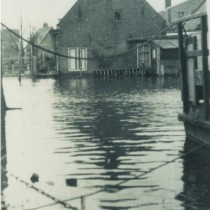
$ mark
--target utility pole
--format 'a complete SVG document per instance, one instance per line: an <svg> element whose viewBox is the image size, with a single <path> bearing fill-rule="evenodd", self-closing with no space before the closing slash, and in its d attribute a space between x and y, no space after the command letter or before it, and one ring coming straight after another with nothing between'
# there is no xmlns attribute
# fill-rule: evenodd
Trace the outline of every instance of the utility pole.
<svg viewBox="0 0 210 210"><path fill-rule="evenodd" d="M21 74L23 63L23 47L22 32L22 17L21 15L21 19L20 32L20 37L21 35L20 41L19 56L19 67L18 76L19 82L21 85Z"/></svg>
<svg viewBox="0 0 210 210"><path fill-rule="evenodd" d="M2 61L2 55L1 58L1 109L4 113L7 109L7 107L4 93L2 81L2 66L3 68ZM2 50L3 46L2 48L3 41L2 38L3 28L2 26L1 33L1 52L2 54Z"/></svg>
<svg viewBox="0 0 210 210"><path fill-rule="evenodd" d="M79 59L78 57L79 61L78 59L80 73L80 78L82 78L82 59L81 61L82 57L82 50L80 49L78 49L78 55Z"/></svg>

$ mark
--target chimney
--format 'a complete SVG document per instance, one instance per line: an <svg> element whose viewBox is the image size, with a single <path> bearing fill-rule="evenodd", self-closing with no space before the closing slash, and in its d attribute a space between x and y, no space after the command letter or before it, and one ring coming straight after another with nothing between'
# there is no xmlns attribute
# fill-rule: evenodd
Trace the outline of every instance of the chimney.
<svg viewBox="0 0 210 210"><path fill-rule="evenodd" d="M167 12L167 22L170 23L171 23L172 16L171 18L172 15L171 12L171 7L170 9L171 5L171 0L165 0L165 8Z"/></svg>
<svg viewBox="0 0 210 210"><path fill-rule="evenodd" d="M44 22L43 27L43 28L47 28L48 27L48 23Z"/></svg>
<svg viewBox="0 0 210 210"><path fill-rule="evenodd" d="M171 0L165 0L165 9L168 9L166 8L171 7Z"/></svg>

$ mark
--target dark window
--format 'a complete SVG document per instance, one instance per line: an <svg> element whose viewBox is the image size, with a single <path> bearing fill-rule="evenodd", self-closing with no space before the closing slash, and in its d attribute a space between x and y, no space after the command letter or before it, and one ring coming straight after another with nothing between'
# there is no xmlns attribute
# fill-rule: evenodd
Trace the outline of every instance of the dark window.
<svg viewBox="0 0 210 210"><path fill-rule="evenodd" d="M178 12L178 17L183 17L184 16L184 12Z"/></svg>
<svg viewBox="0 0 210 210"><path fill-rule="evenodd" d="M120 10L118 10L114 12L114 20L117 21L122 21L122 11Z"/></svg>

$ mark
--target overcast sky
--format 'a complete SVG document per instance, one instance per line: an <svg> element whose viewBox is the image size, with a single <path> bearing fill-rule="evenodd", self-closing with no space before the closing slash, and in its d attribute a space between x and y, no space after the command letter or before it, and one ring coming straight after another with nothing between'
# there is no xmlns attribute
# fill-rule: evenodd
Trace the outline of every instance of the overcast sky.
<svg viewBox="0 0 210 210"><path fill-rule="evenodd" d="M20 24L21 16L22 14L23 28L23 33L29 32L29 26L34 27L37 29L41 27L45 21L51 26L55 27L58 22L58 19L63 17L66 13L73 5L77 0L1 0L1 22L5 23L8 27L13 28L20 28ZM147 0L158 12L164 9L164 0ZM185 1L183 0L172 0L172 5Z"/></svg>

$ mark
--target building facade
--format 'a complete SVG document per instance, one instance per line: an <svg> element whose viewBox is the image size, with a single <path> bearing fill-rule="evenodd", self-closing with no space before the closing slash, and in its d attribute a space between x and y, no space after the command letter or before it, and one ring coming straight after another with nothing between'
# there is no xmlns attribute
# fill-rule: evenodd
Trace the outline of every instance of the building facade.
<svg viewBox="0 0 210 210"><path fill-rule="evenodd" d="M59 57L58 62L60 73L68 73L81 71L90 72L97 69L139 68L139 64L137 52L137 45L133 46L128 40L137 37L150 37L157 34L161 34L161 32L165 27L166 23L164 19L148 4L146 0L78 0L75 4L59 22L58 27L60 32L57 38L57 52L64 55L69 56L69 58L65 58Z"/></svg>
<svg viewBox="0 0 210 210"><path fill-rule="evenodd" d="M31 72L31 74L34 74L35 69L38 71L45 73L50 71L54 71L56 66L56 57L54 54L50 53L55 51L55 47L56 43L54 37L54 31L52 27L49 27L47 23L44 23L42 28L38 29L38 31L32 34L31 33L30 42L39 47L43 48L43 50L32 45L28 44L26 48L25 59L30 66ZM32 68L35 64L36 68ZM48 52L45 50L49 50L50 52Z"/></svg>
<svg viewBox="0 0 210 210"><path fill-rule="evenodd" d="M161 36L151 39L148 43L147 39L143 39L139 38L129 39L130 44L134 45L133 46L137 45L137 56L138 66L140 66L144 65L148 68L149 74L154 75L160 76L169 75L174 75L178 72L180 67L179 63L179 59L178 40L177 36L168 36L164 35L166 36Z"/></svg>
<svg viewBox="0 0 210 210"><path fill-rule="evenodd" d="M5 72L9 72L17 70L19 67L19 51L20 45L19 38L10 32L6 29L2 29L1 32L1 41L2 39L1 46L1 55L2 61L1 59L3 71ZM17 29L12 29L13 32L19 35L19 30Z"/></svg>

